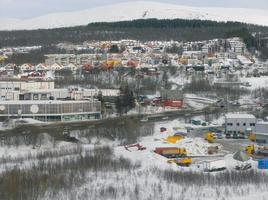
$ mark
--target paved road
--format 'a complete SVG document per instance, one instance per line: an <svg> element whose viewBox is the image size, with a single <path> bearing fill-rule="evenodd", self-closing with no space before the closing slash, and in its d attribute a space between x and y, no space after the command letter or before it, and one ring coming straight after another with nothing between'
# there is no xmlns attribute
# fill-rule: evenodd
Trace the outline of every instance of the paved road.
<svg viewBox="0 0 268 200"><path fill-rule="evenodd" d="M224 138L222 139L218 139L214 140L216 144L217 143L218 143L222 145L224 151L232 153L243 149L247 146L252 143L252 142L247 139L228 139ZM200 137L204 138L205 135L208 131L208 127L203 127L205 128L196 129L191 131L188 135L191 137Z"/></svg>
<svg viewBox="0 0 268 200"><path fill-rule="evenodd" d="M235 152L243 149L247 146L252 143L252 142L247 139L218 139L220 140L215 140L215 143L218 143L222 145L224 149L225 150L229 152Z"/></svg>

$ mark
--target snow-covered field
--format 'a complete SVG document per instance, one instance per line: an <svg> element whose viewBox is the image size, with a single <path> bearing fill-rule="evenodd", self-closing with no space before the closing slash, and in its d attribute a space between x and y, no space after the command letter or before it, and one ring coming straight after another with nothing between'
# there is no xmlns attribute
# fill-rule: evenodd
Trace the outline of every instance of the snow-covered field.
<svg viewBox="0 0 268 200"><path fill-rule="evenodd" d="M235 166L241 164L233 159L233 155L223 150L221 145L216 143L210 144L202 138L195 138L187 137L174 144L166 143L165 138L179 132L186 134L186 127L190 126L197 129L201 127L185 124L182 120L177 119L168 121L155 123L153 134L139 138L137 142L147 149L141 151L131 148L129 152L123 147L117 139L113 141L99 137L84 138L79 132L71 132L71 136L77 137L81 142L77 143L62 142L54 140L51 136L44 134L40 136L36 145L14 145L0 144L0 180L3 174L7 177L18 175L23 180L37 181L36 185L43 186L38 189L40 195L37 199L41 199L45 200L52 199L70 199L74 200L79 199L120 199L125 200L140 199L144 200L155 199L203 200L234 200L238 199L245 200L250 200L253 198L264 199L267 195L268 184L264 184L267 179L267 174L262 175L263 171L251 172L244 172L242 175L237 172L232 172ZM167 159L153 152L156 147L185 147L189 156L201 156L198 158L193 158L193 164L189 167L180 167L174 164L167 163ZM226 162L227 171L224 173L218 172L214 173L210 176L203 172L203 161L208 160L220 159ZM219 153L210 158L207 151L209 146L219 146ZM36 186L31 190L26 190L27 194L21 195L34 195ZM255 161L249 160L255 170L257 165ZM161 133L159 129L164 126L167 130ZM215 120L213 124L220 123L222 118ZM20 182L23 188L25 182ZM45 173L47 176L40 176ZM57 184L63 184L59 187ZM5 185L8 191L9 187Z"/></svg>
<svg viewBox="0 0 268 200"><path fill-rule="evenodd" d="M48 122L44 122L30 118L25 118L23 119L11 119L5 122L0 122L0 130L5 130L12 129L19 125L26 124L30 125L31 124L36 124L34 125L43 124L45 123L48 124Z"/></svg>
<svg viewBox="0 0 268 200"><path fill-rule="evenodd" d="M186 19L195 19L221 21L235 21L263 25L268 25L268 15L266 10L256 9L234 8L218 8L196 7L183 6L174 4L162 3L146 1L128 1L130 2L116 4L79 11L69 12L50 14L30 19L21 20L11 19L6 19L10 23L1 23L0 30L29 29L50 28L67 27L81 25L86 25L92 22L110 22L127 20L156 18L161 19L173 19L177 18ZM5 18L1 21L5 22Z"/></svg>
<svg viewBox="0 0 268 200"><path fill-rule="evenodd" d="M262 88L267 88L268 86L268 76L263 76L259 77L254 77L246 78L246 77L239 79L243 82L247 82L251 85L248 87L247 88L252 90Z"/></svg>

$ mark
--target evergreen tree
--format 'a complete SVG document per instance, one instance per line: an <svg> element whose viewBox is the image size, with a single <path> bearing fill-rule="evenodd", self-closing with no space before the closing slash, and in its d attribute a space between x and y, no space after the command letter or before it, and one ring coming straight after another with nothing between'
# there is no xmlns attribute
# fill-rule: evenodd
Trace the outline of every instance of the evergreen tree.
<svg viewBox="0 0 268 200"><path fill-rule="evenodd" d="M120 87L120 95L117 97L116 102L116 107L117 111L121 116L123 113L127 113L130 110L134 108L135 108L135 98L133 93L129 88L127 84L126 86Z"/></svg>
<svg viewBox="0 0 268 200"><path fill-rule="evenodd" d="M115 44L114 46L113 44L109 50L109 53L119 53L120 50L119 49L118 45Z"/></svg>

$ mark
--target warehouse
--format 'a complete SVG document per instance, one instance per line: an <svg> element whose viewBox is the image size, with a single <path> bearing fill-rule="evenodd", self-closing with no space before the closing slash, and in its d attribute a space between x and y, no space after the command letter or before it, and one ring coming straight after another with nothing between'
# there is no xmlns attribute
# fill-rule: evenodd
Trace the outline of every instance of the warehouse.
<svg viewBox="0 0 268 200"><path fill-rule="evenodd" d="M255 130L256 138L256 142L260 143L264 143L267 144L268 142L268 122L258 122L256 125L256 132Z"/></svg>
<svg viewBox="0 0 268 200"><path fill-rule="evenodd" d="M256 118L255 116L250 114L231 113L225 115L225 130L226 134L245 134L251 132L255 132L256 122Z"/></svg>
<svg viewBox="0 0 268 200"><path fill-rule="evenodd" d="M56 100L50 101L37 100L35 101L4 101L0 102L0 118L4 119L11 118L31 118L42 121L75 121L96 120L101 119L101 102L93 100L94 101L60 101Z"/></svg>

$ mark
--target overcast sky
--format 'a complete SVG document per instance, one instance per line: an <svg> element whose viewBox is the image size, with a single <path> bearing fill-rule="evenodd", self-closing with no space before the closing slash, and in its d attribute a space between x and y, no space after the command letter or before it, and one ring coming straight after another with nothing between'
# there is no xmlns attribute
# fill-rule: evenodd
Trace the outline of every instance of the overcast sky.
<svg viewBox="0 0 268 200"><path fill-rule="evenodd" d="M128 0L0 0L0 17L13 18L29 18L44 15L50 13L69 11L80 10L100 6L116 3L130 1ZM268 9L268 0L149 0L154 1L166 3L171 3L183 5L196 6L201 6L208 7L206 6L217 7L234 7L253 8Z"/></svg>

